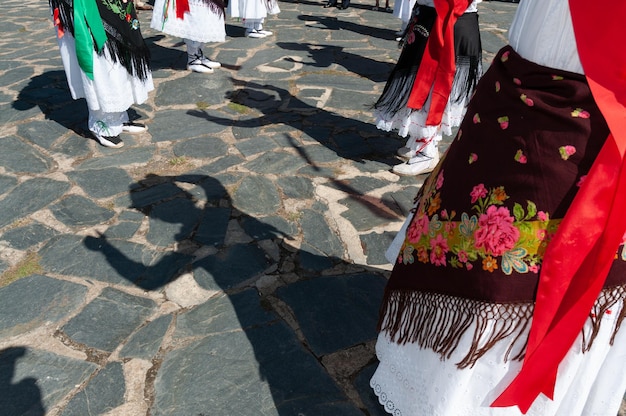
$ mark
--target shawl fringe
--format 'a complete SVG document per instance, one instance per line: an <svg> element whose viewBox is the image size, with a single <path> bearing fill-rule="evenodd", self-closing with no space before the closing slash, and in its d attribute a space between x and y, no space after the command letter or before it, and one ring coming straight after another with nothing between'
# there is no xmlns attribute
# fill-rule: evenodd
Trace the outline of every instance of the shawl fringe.
<svg viewBox="0 0 626 416"><path fill-rule="evenodd" d="M469 331L473 331L471 345L457 365L461 369L471 367L488 351L495 345L502 342L507 342L508 346L504 357L504 361L515 360L520 361L524 358L529 328L534 309L534 303L498 304L446 295L404 290L386 290L381 308L378 330L386 332L393 341L399 344L414 343L423 348L427 348L439 354L442 360L449 359L457 349L462 338ZM626 315L626 309L622 301L626 294L626 287L619 286L602 291L590 313L591 331L583 331L582 344L583 352L589 351L600 329L602 316L606 313L617 313L618 315L611 339L611 345Z"/></svg>

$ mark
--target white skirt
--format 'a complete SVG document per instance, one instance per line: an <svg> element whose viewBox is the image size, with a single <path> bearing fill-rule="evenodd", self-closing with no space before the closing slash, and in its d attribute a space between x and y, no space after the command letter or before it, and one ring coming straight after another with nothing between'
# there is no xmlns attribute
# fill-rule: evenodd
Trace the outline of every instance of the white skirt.
<svg viewBox="0 0 626 416"><path fill-rule="evenodd" d="M129 74L125 67L111 59L107 49L102 57L94 51L93 63L94 79L89 79L79 66L75 50L75 40L71 34L66 32L62 38L58 38L60 51L71 94L74 99L85 98L89 109L106 113L125 112L131 105L144 103L148 98L148 93L154 89L152 77L149 73L145 82Z"/></svg>
<svg viewBox="0 0 626 416"><path fill-rule="evenodd" d="M452 135L453 129L461 124L469 102L469 98L466 98L459 102L452 103L448 101L443 114L440 126L427 126L426 121L430 104L431 98L430 95L422 109L416 110L406 107L398 111L392 116L388 113L375 110L374 113L377 128L387 132L396 130L401 137L408 137L414 140L420 140L425 138L426 142L442 135Z"/></svg>
<svg viewBox="0 0 626 416"><path fill-rule="evenodd" d="M415 344L399 345L390 341L384 333L380 333L376 346L376 351L380 363L370 383L381 404L388 413L397 416L522 416L518 407L494 408L488 407L508 385L519 371L522 363L518 361L503 361L509 343L500 341L470 368L458 369L455 364L460 360L469 347L473 331L469 329L450 359L444 360L430 349L422 349ZM604 315L599 333L590 350L583 354L581 336L576 341L559 367L554 402L541 394L536 400L525 416L615 416L619 409L626 386L626 330L618 331L613 346L608 345L615 326L616 313ZM589 320L584 330L589 331Z"/></svg>
<svg viewBox="0 0 626 416"><path fill-rule="evenodd" d="M229 0L228 13L233 18L240 18L248 20L262 20L269 14L273 15L280 13L280 9L277 0L271 0L269 6L265 0Z"/></svg>
<svg viewBox="0 0 626 416"><path fill-rule="evenodd" d="M189 0L189 12L184 14L184 19L177 19L174 7L175 0L155 0L150 28L154 29L170 35L203 43L208 42L224 42L226 37L224 15L214 13L202 0ZM167 7L167 20L164 19L166 7Z"/></svg>

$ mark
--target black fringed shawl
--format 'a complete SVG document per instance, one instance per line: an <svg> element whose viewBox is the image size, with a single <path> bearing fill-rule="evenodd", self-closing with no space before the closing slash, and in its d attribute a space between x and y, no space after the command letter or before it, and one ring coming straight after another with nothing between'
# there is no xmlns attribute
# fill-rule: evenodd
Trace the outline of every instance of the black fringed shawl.
<svg viewBox="0 0 626 416"><path fill-rule="evenodd" d="M479 82L457 135L441 162L428 178L418 194L415 214L407 229L405 240L386 288L380 315L379 329L397 343L414 343L439 353L443 359L449 358L465 334L471 334L471 345L458 365L462 367L471 366L496 343L508 342L507 359L523 359L527 332L532 317L539 274L547 245L554 234L607 137L608 127L592 96L584 76L541 66L523 59L510 47L504 47ZM604 313L618 316L614 336L626 314L621 302L626 296L626 252L622 244L618 250L603 290L590 313L591 330L583 336L583 350L591 347Z"/></svg>
<svg viewBox="0 0 626 416"><path fill-rule="evenodd" d="M96 0L98 8L107 37L106 45L98 54L104 54L105 47L114 62L118 62L127 69L128 73L142 80L146 80L150 71L150 53L141 33L133 0L124 3L120 0ZM49 0L52 10L58 10L58 17L63 28L74 35L73 11L73 0Z"/></svg>

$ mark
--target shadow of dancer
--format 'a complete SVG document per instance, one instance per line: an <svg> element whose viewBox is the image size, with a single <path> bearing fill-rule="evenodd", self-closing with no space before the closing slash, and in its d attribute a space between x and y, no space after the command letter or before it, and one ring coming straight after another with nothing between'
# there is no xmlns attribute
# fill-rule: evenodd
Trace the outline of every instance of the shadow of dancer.
<svg viewBox="0 0 626 416"><path fill-rule="evenodd" d="M213 115L205 110L188 110L187 114L205 119L211 122L226 126L249 127L256 127L281 123L289 125L300 130L316 141L334 152L340 157L362 163L373 161L389 166L397 164L395 154L399 141L393 134L379 131L374 124L354 118L348 118L323 108L319 108L298 98L285 89L272 85L265 85L231 78L231 82L237 89L228 93L226 98L235 104L241 105L259 110L264 115L254 118L247 118L240 120ZM364 110L370 111L364 103Z"/></svg>
<svg viewBox="0 0 626 416"><path fill-rule="evenodd" d="M25 347L11 347L0 351L0 414L7 416L41 416L45 415L45 410L43 406L41 394L36 379L30 377L24 378L14 383L14 379L16 376L16 369L18 360L26 354L27 350Z"/></svg>
<svg viewBox="0 0 626 416"><path fill-rule="evenodd" d="M171 342L155 358L154 400L149 413L156 415L176 414L201 415L218 414L295 416L301 414L331 414L339 416L363 416L363 412L320 364L326 357L356 347L366 358L365 363L341 362L341 369L348 384L367 361L375 359L371 350L375 334L376 318L385 280L382 271L348 264L341 258L303 252L291 239L299 230L273 214L260 219L245 214L233 207L229 193L217 179L201 175L159 176L152 175L131 189L132 206L150 217L146 238L151 243L177 248L165 256L187 256L187 263L180 266L192 276L196 285L211 294L204 300L176 312L170 328ZM101 250L115 269L142 288L157 289L181 276L169 266L170 278L150 281L150 274L164 274L159 270L165 259L144 268L144 279L136 279L133 270L143 265L116 248L105 232L101 238L87 237L83 243L92 250ZM165 233L175 236L166 242ZM363 394L370 394L368 388L362 388ZM184 292L190 297L196 293Z"/></svg>
<svg viewBox="0 0 626 416"><path fill-rule="evenodd" d="M354 53L346 52L344 47L332 45L322 45L306 43L282 42L277 42L276 45L281 48L287 50L306 51L314 62L302 62L303 65L307 65L324 68L329 67L333 64L340 65L350 72L361 76L375 82L385 82L393 68L395 64L388 62L381 62Z"/></svg>

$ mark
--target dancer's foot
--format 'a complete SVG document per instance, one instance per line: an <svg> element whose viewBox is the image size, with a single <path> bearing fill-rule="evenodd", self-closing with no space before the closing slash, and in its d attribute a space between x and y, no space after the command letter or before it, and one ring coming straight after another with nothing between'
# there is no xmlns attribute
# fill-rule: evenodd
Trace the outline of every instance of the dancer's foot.
<svg viewBox="0 0 626 416"><path fill-rule="evenodd" d="M432 172L439 162L439 156L437 152L434 156L427 156L425 153L419 152L416 156L410 159L406 162L393 167L392 171L397 174L403 176L415 176L420 174Z"/></svg>

